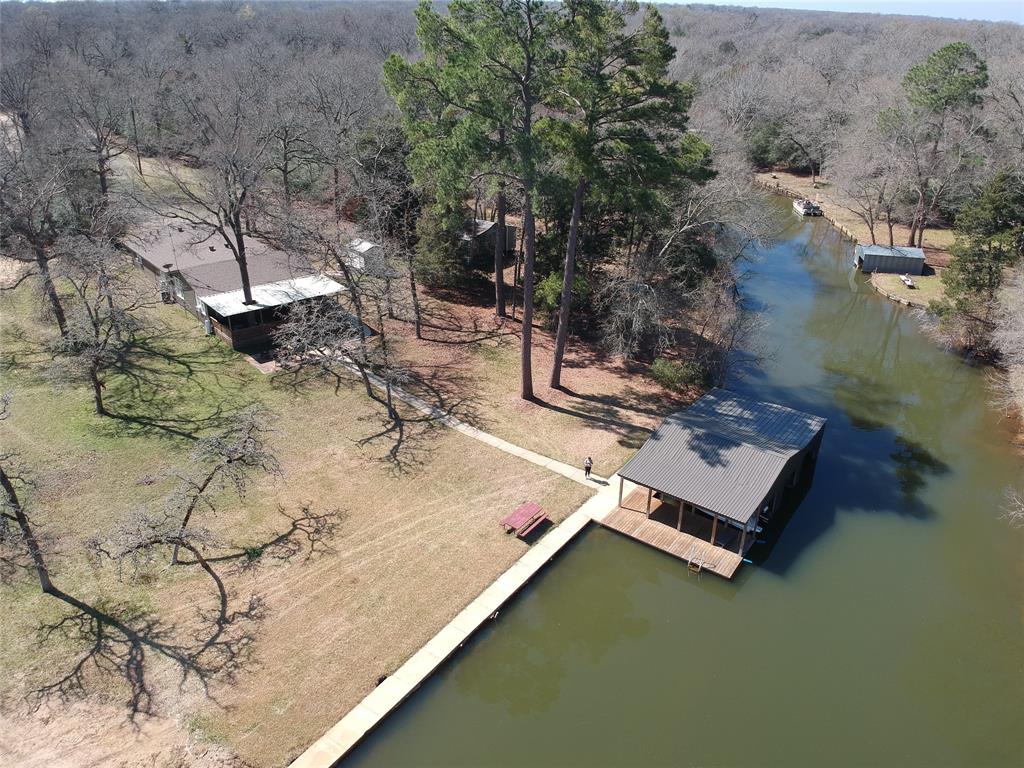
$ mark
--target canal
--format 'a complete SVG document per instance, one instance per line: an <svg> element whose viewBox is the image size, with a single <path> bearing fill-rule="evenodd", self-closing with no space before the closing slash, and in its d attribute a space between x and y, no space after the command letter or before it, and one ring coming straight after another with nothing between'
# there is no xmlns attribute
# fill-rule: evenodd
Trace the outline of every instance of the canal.
<svg viewBox="0 0 1024 768"><path fill-rule="evenodd" d="M793 218L775 244L761 253L744 284L745 297L767 319L757 344L762 356L728 387L829 418L814 481L777 538L760 545L734 582L688 573L685 564L603 529L590 529L449 663L349 756L345 766L1019 766L1024 760L1023 536L997 516L1006 486L1024 486L1024 465L1008 446L1009 425L986 405L985 371L970 368L923 337L909 312L875 295L862 276L850 273L851 250L824 221ZM788 214L789 201L778 199L780 214Z"/></svg>

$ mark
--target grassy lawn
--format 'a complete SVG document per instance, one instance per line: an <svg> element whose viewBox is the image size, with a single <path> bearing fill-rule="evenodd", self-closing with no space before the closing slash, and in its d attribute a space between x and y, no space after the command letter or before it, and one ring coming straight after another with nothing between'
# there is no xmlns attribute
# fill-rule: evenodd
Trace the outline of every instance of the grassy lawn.
<svg viewBox="0 0 1024 768"><path fill-rule="evenodd" d="M177 183L178 179L192 189L198 189L204 178L204 170L177 163L172 165L177 180L168 173L168 161L144 156L137 162L135 152L126 152L111 159L111 189L127 197L139 195L149 198L154 206L159 201L178 204L187 203L187 196L183 194ZM141 164L142 173L138 172Z"/></svg>
<svg viewBox="0 0 1024 768"><path fill-rule="evenodd" d="M817 188L813 187L809 176L780 172L776 172L774 176L770 173L757 173L758 180L770 186L778 184L794 193L819 203L828 217L851 232L862 242L871 242L869 229L863 221L842 205L849 204L842 192L826 180L819 180ZM947 252L953 241L953 234L951 230L937 229L927 229L924 238L924 248ZM898 223L894 228L894 241L898 244L904 244L909 236L909 228ZM876 227L876 237L879 242L887 242L887 228L884 223ZM939 255L940 266L945 264L945 254Z"/></svg>
<svg viewBox="0 0 1024 768"><path fill-rule="evenodd" d="M124 688L106 675L89 677L90 706L65 709L48 721L16 718L22 695L67 669L82 648L79 642L54 637L41 643L38 627L67 613L64 605L24 584L0 588L5 615L0 631L3 710L23 729L22 756L41 764L109 759L134 742L143 751L178 732L227 746L255 765L280 765L297 754L371 690L379 676L390 673L526 550L524 543L503 534L496 522L520 501L535 500L558 522L588 497L588 489L454 432L413 419L407 420L398 466L388 458L396 435L383 433L382 411L354 383L297 385L289 376L265 376L214 339L203 336L200 325L177 307L156 307L149 318L154 323L123 373L110 377L105 398L117 418L97 418L85 388L56 389L45 375L47 360L35 344L50 331L34 317L38 303L27 284L2 300L3 390L13 393L12 418L4 425L6 447L19 451L37 483L30 505L41 529L51 538L54 578L66 591L123 615L158 615L169 638L187 638L205 626L199 614L214 604L210 583L195 568L158 562L120 580L112 566L95 567L83 554L82 542L107 533L132 507L161 499L170 487L168 472L181 465L194 436L208 433L240 407L259 401L277 416L271 441L284 469L281 478L261 478L243 501L225 495L219 514L200 521L223 541L221 571L237 608L255 594L262 602L262 617L247 625L253 645L233 680L214 678L207 697L193 679L180 688L176 671L152 655L149 675L162 716L139 731L106 727L123 718ZM291 521L304 510L332 514L333 533L313 548ZM540 429L542 446L551 446L567 428ZM239 556L244 548L261 555L252 560Z"/></svg>
<svg viewBox="0 0 1024 768"><path fill-rule="evenodd" d="M153 563L120 578L114 567L94 564L83 554L86 541L106 536L135 507L162 502L195 439L214 431L240 409L258 402L276 416L271 442L284 471L258 480L243 501L225 494L215 515L196 520L218 539L219 569L236 610L258 597L259 609L234 629L242 652L232 678L212 677L207 691L194 675L182 683L179 668L150 652L146 666L158 715L129 728L124 717L128 686L109 674L88 674L86 702L49 708L49 717L24 715L23 696L67 669L83 651L82 638L51 637L40 643L40 626L68 615L67 606L24 583L0 587L6 620L0 625L0 727L24 733L11 762L39 765L149 757L158 764L196 740L206 749L223 748L256 766L283 765L332 725L520 556L527 545L504 534L496 522L522 501L538 501L557 524L591 494L585 487L409 413L399 434L354 380L303 382L286 373L265 375L203 330L182 308L160 305L148 311L149 326L121 371L107 377L104 401L115 418L96 417L86 388L55 389L43 344L53 332L30 283L0 296L1 390L13 393L12 418L4 424L5 442L19 452L37 483L30 502L38 525L52 540L51 563L57 585L84 601L136 622L158 617L155 629L174 642L203 637L216 601L211 582L195 567ZM410 388L466 421L525 447L579 466L591 454L598 474L611 475L640 446L661 418L695 399L699 392L672 393L583 344L569 342L560 390L547 387L553 348L552 334L537 327L533 360L536 401L519 399L519 322L495 322L492 308L464 296L428 296L424 340L415 340L409 323L391 321L393 348L417 375ZM145 182L159 194L174 197L174 187L155 164L144 159ZM140 181L126 154L118 159L114 183L126 188ZM308 519L328 514L330 534L311 542Z"/></svg>
<svg viewBox="0 0 1024 768"><path fill-rule="evenodd" d="M931 301L942 299L944 293L944 287L940 275L935 274L912 277L916 287L912 289L904 285L898 274L875 273L870 276L870 281L887 294L908 302L916 306L927 307Z"/></svg>

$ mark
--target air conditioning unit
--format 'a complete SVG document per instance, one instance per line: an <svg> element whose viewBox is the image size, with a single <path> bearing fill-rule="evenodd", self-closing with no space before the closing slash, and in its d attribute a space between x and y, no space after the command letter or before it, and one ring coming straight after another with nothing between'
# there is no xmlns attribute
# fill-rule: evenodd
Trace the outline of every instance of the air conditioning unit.
<svg viewBox="0 0 1024 768"><path fill-rule="evenodd" d="M166 277L161 277L158 282L158 289L161 301L166 304L173 304L174 300L169 282Z"/></svg>

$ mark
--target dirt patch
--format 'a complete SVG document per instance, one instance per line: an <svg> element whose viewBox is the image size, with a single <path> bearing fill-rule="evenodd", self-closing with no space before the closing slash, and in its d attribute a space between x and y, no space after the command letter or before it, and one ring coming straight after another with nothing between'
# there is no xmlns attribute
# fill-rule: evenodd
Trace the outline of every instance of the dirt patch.
<svg viewBox="0 0 1024 768"><path fill-rule="evenodd" d="M90 701L70 704L58 710L46 709L30 714L0 715L0 764L25 768L82 768L86 766L115 766L119 768L251 768L249 764L237 757L227 747L199 743L191 736L186 724L169 717L148 718L133 724L127 721L122 708L99 702Z"/></svg>
<svg viewBox="0 0 1024 768"><path fill-rule="evenodd" d="M0 256L0 286L9 286L15 283L29 268L29 266L12 258Z"/></svg>
<svg viewBox="0 0 1024 768"><path fill-rule="evenodd" d="M515 320L495 318L493 307L458 304L433 296L426 296L423 340L415 340L411 323L393 320L388 326L399 356L412 367L420 381L411 387L432 396L465 421L535 451L578 466L588 454L593 457L597 474L610 475L621 466L665 416L684 407L698 396L700 391L672 392L648 378L642 368L631 368L571 336L563 364L561 389L548 386L554 354L554 334L535 325L532 360L535 400L527 401L520 398L521 312Z"/></svg>

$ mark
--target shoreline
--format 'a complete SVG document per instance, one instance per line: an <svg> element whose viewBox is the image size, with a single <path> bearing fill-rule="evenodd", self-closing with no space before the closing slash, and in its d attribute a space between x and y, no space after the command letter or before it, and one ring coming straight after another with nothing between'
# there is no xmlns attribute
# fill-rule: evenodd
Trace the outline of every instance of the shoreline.
<svg viewBox="0 0 1024 768"><path fill-rule="evenodd" d="M803 198L802 194L782 185L780 180L776 180L774 186L766 180L762 179L755 175L754 179L756 184L769 193L775 194L787 197L794 200ZM859 238L851 231L824 212L824 208L820 218L824 219L844 237L855 244L860 242Z"/></svg>
<svg viewBox="0 0 1024 768"><path fill-rule="evenodd" d="M880 286L875 278L875 274L870 274L867 281L875 291L886 299L894 303L917 309L928 309L927 302L916 301L911 298L894 294ZM775 179L773 184L756 173L754 179L756 184L765 191L793 199L803 198L802 194L784 185L781 179ZM863 241L851 230L831 216L823 209L821 218L828 222L842 237L855 245ZM935 274L931 276L938 280L943 264L934 263L926 257L926 266L931 268ZM944 250L936 248L928 248L926 252L945 254Z"/></svg>
<svg viewBox="0 0 1024 768"><path fill-rule="evenodd" d="M917 301L890 293L877 282L876 277L876 273L869 274L868 281L874 291L890 301L916 309L922 309L927 311L928 307L927 303Z"/></svg>
<svg viewBox="0 0 1024 768"><path fill-rule="evenodd" d="M877 273L873 273L868 276L868 281L874 291L890 302L913 309L928 310L927 303L915 301L909 298L896 295L881 287L876 278ZM1008 442L1024 454L1024 408L1013 408L1007 412L1005 417L1012 421L1013 435ZM799 199L803 195L783 185L781 180L775 179L773 184L755 174L754 179L758 186L769 193L781 195L793 199ZM856 235L823 212L822 217L846 239L856 244L859 240ZM939 277L938 271L942 266L929 264ZM947 253L940 249L930 249L942 253Z"/></svg>

